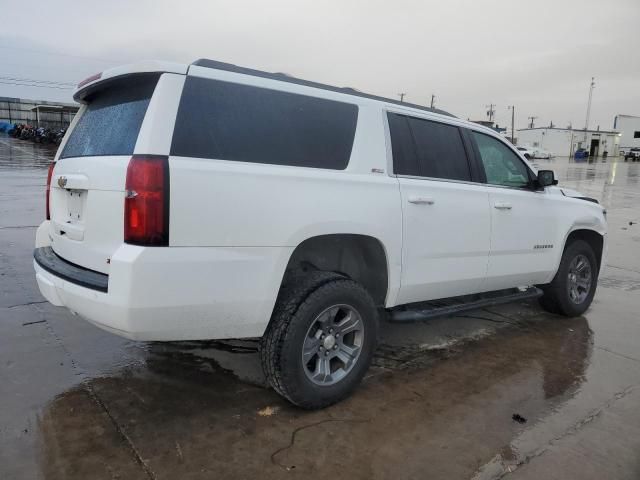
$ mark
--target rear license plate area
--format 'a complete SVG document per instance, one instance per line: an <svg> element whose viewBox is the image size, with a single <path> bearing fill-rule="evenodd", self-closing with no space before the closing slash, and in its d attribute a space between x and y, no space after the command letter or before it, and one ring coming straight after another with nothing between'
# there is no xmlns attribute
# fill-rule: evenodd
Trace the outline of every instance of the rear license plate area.
<svg viewBox="0 0 640 480"><path fill-rule="evenodd" d="M67 222L72 224L77 223L83 223L83 217L84 203L86 202L87 190L68 190L66 196L67 194L67 205L68 215Z"/></svg>

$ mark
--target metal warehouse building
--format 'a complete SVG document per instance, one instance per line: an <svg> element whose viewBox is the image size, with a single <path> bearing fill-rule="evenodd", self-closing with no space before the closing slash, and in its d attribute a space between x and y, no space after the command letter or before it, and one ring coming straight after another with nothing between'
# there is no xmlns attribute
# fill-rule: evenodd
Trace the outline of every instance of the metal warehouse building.
<svg viewBox="0 0 640 480"><path fill-rule="evenodd" d="M79 104L69 103L61 103L6 97L0 97L0 121L5 121L9 123L21 123L50 128L66 128L72 121L79 108Z"/></svg>
<svg viewBox="0 0 640 480"><path fill-rule="evenodd" d="M614 120L614 129L620 132L620 150L625 151L633 147L640 147L640 116L624 115L618 114Z"/></svg>
<svg viewBox="0 0 640 480"><path fill-rule="evenodd" d="M601 156L606 152L608 156L617 156L619 152L620 133L616 131L590 130L549 127L536 127L518 130L518 145L540 148L551 152L557 156L572 156L577 149L584 148L590 152L590 156L595 157Z"/></svg>

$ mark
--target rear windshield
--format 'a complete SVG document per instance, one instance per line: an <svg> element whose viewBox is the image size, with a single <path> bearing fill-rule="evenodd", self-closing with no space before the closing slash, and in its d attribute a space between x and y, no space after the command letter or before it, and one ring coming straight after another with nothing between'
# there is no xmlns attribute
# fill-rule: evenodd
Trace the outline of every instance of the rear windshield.
<svg viewBox="0 0 640 480"><path fill-rule="evenodd" d="M285 92L188 76L183 92L176 122L171 151L172 155L190 157L330 169L345 169L349 161L357 123L358 107L352 104Z"/></svg>
<svg viewBox="0 0 640 480"><path fill-rule="evenodd" d="M93 94L87 99L88 105L69 137L60 158L89 156L116 155L129 155L133 153L138 134L154 89L158 79L158 75L141 75L117 80L111 83L104 89Z"/></svg>

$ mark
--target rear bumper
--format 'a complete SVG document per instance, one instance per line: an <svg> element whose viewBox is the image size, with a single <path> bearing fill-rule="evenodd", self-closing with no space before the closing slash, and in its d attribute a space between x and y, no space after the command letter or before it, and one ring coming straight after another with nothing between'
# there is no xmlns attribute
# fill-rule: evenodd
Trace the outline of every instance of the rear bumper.
<svg viewBox="0 0 640 480"><path fill-rule="evenodd" d="M136 340L166 341L257 337L263 334L271 315L282 276L292 249L287 247L188 247L148 248L123 244L112 256L106 292L80 284L75 276L63 275L54 267L43 265L42 258L34 258L37 283L43 296L52 304L65 307L99 327L124 337Z"/></svg>
<svg viewBox="0 0 640 480"><path fill-rule="evenodd" d="M34 250L34 261L44 270L62 279L83 287L102 292L107 293L108 289L108 275L78 266L63 259L56 254L51 247L41 247Z"/></svg>

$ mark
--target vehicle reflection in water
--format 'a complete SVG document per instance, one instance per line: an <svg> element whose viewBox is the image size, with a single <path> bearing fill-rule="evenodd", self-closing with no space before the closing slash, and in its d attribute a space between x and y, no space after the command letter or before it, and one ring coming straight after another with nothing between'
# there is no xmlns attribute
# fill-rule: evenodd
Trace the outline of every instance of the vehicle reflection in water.
<svg viewBox="0 0 640 480"><path fill-rule="evenodd" d="M136 452L150 471L161 470L166 478L178 478L188 473L198 476L275 478L292 469L300 476L318 473L356 478L390 478L401 464L403 477L451 478L470 477L478 465L509 449L511 440L572 397L584 381L592 350L592 333L585 318L568 319L541 314L484 339L451 349L429 350L410 358L401 368L387 369L376 368L353 397L342 403L319 412L305 412L290 406L270 390L261 387L257 353L250 343L223 347L207 342L150 345L145 363L127 367L112 376L95 378L56 397L43 411L39 422L41 470L46 478L94 478L106 473L123 478L145 478L139 464L131 461L132 451L125 438L136 445ZM511 420L516 412L528 421L524 425ZM235 371L222 368L216 357ZM119 436L111 426L118 424Z"/></svg>

